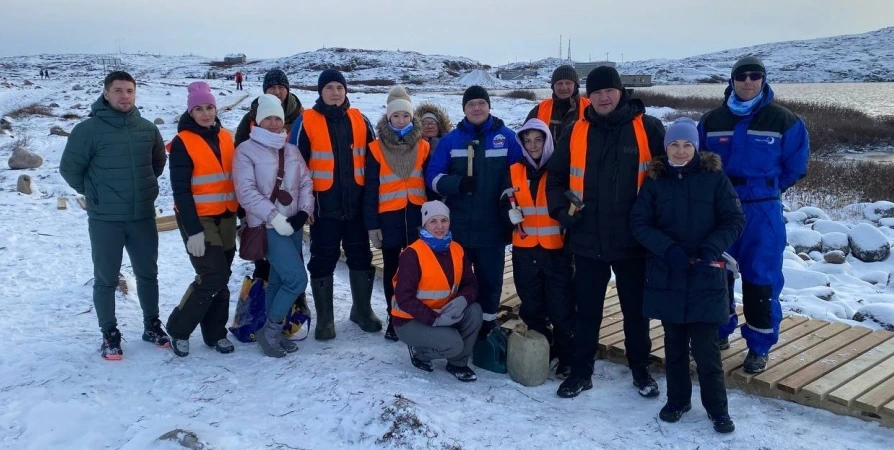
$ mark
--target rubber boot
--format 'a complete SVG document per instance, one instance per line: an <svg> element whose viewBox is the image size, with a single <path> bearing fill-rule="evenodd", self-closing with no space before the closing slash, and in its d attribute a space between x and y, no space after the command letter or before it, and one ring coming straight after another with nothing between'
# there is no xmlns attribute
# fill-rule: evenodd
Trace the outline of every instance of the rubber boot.
<svg viewBox="0 0 894 450"><path fill-rule="evenodd" d="M333 297L333 276L315 279L311 279L311 287L315 305L316 315L315 340L330 340L336 337L334 326Z"/></svg>
<svg viewBox="0 0 894 450"><path fill-rule="evenodd" d="M353 303L350 315L350 320L359 325L362 330L366 332L378 332L382 330L382 323L372 310L371 305L371 298L375 276L375 269L371 268L368 270L360 271L350 270L349 277Z"/></svg>

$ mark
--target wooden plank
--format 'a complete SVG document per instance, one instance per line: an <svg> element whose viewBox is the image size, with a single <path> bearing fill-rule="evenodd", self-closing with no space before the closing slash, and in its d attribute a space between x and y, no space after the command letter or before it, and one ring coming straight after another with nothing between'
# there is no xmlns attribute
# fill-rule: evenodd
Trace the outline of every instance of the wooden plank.
<svg viewBox="0 0 894 450"><path fill-rule="evenodd" d="M804 387L803 391L805 395L811 398L821 400L826 400L830 393L854 379L886 359L894 352L894 340L889 339L883 343L869 350L845 364L841 365L834 370L826 374L822 377Z"/></svg>
<svg viewBox="0 0 894 450"><path fill-rule="evenodd" d="M790 342L782 346L777 345L768 355L767 368L769 369L789 359L850 327L842 323L834 324L821 320L809 320L798 328L808 331L800 337L792 338ZM757 374L749 374L742 371L737 371L733 375L739 382L750 383ZM780 343L782 342L781 335L780 337Z"/></svg>
<svg viewBox="0 0 894 450"><path fill-rule="evenodd" d="M892 417L894 417L894 401L891 401L886 405L882 408L881 412L888 415Z"/></svg>
<svg viewBox="0 0 894 450"><path fill-rule="evenodd" d="M523 322L519 319L512 319L507 321L501 325L501 328L508 330L512 330L519 324Z"/></svg>
<svg viewBox="0 0 894 450"><path fill-rule="evenodd" d="M731 343L731 349L720 353L723 358L724 353L734 353L729 357L723 360L722 364L725 375L729 375L735 370L741 367L747 354L747 342L744 338L735 343ZM799 337L805 334L798 327L807 322L807 318L799 316L791 316L784 319L780 325L779 345L783 345L791 339L791 335L790 330Z"/></svg>
<svg viewBox="0 0 894 450"><path fill-rule="evenodd" d="M599 348L602 350L608 350L617 344L624 341L625 337L623 330L623 320L619 331L610 335L606 337L602 337L600 334L600 339ZM654 320L650 322L650 332L656 328L661 328L661 324L660 321Z"/></svg>
<svg viewBox="0 0 894 450"><path fill-rule="evenodd" d="M177 225L176 219L174 215L167 216L162 216L156 217L156 227L158 232L170 231L178 228Z"/></svg>
<svg viewBox="0 0 894 450"><path fill-rule="evenodd" d="M621 305L617 296L612 296L614 297L606 297L606 299L604 303L604 308L608 308L608 307L616 305Z"/></svg>
<svg viewBox="0 0 894 450"><path fill-rule="evenodd" d="M61 196L57 198L57 210L67 210L67 199L65 196Z"/></svg>
<svg viewBox="0 0 894 450"><path fill-rule="evenodd" d="M777 382L777 390L793 394L800 393L804 387L837 368L843 366L867 351L889 340L894 334L883 330L877 330L839 348L804 367Z"/></svg>
<svg viewBox="0 0 894 450"><path fill-rule="evenodd" d="M753 378L750 383L762 388L774 388L778 382L835 351L870 333L871 330L864 327L850 327L844 324L833 324L833 326L840 325L846 328L845 330L794 357L771 368Z"/></svg>
<svg viewBox="0 0 894 450"><path fill-rule="evenodd" d="M621 313L621 308L619 304L614 304L603 309L603 317L607 316Z"/></svg>
<svg viewBox="0 0 894 450"><path fill-rule="evenodd" d="M891 356L894 347L887 354L887 358L881 361L858 376L852 379L828 394L828 399L835 403L851 407L853 406L856 399L865 393L867 393L894 375L894 356ZM884 399L888 400L893 393L889 391L884 394L889 396Z"/></svg>
<svg viewBox="0 0 894 450"><path fill-rule="evenodd" d="M864 411L874 413L878 413L890 402L894 401L894 376L892 376L860 397L854 402L854 406Z"/></svg>
<svg viewBox="0 0 894 450"><path fill-rule="evenodd" d="M658 322L659 325L650 329L649 336L653 342L657 339L663 343L663 338L665 334L664 328L659 321L652 321L654 322ZM622 355L626 354L626 346L624 340L613 345L609 349L610 351L618 355Z"/></svg>

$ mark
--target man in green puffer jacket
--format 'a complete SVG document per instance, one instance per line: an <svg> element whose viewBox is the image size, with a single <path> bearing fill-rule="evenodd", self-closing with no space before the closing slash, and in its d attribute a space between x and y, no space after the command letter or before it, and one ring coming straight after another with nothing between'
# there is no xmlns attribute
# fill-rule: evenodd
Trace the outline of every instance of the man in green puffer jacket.
<svg viewBox="0 0 894 450"><path fill-rule="evenodd" d="M134 106L136 82L127 72L114 71L105 78L103 95L92 105L90 117L72 130L61 159L60 174L73 189L86 198L94 274L93 300L103 338L101 353L105 359L120 360L123 355L120 344L121 337L115 315L115 296L124 247L128 252L137 281L137 291L144 318L143 340L165 347L169 346L169 340L158 318L158 300L159 294L157 277L158 237L155 222L154 202L159 192L157 178L162 174L166 161L163 139L155 125L142 117Z"/></svg>

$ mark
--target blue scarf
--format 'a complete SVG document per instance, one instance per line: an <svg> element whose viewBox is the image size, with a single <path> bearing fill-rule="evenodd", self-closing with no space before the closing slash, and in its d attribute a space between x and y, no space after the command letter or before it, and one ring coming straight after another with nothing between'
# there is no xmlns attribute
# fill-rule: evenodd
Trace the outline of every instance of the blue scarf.
<svg viewBox="0 0 894 450"><path fill-rule="evenodd" d="M411 122L406 126L400 129L393 126L389 120L388 124L389 128L400 138L404 137L412 131L414 127L413 122Z"/></svg>
<svg viewBox="0 0 894 450"><path fill-rule="evenodd" d="M741 101L734 91L728 99L727 104L732 113L738 116L747 116L751 114L753 109L760 103L764 96L764 92L762 89L758 96L749 101Z"/></svg>
<svg viewBox="0 0 894 450"><path fill-rule="evenodd" d="M443 239L439 239L434 236L423 227L420 231L420 237L433 251L438 252L442 252L447 250L449 246L452 241L452 232L448 231L448 232Z"/></svg>

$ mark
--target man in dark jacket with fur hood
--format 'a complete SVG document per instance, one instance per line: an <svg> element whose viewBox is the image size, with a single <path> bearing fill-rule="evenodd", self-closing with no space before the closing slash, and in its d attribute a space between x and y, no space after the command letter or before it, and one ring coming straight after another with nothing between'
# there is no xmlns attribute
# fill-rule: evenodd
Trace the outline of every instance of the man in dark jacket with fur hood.
<svg viewBox="0 0 894 450"><path fill-rule="evenodd" d="M651 346L648 322L642 315L642 301L645 267L644 250L634 238L629 228L629 216L640 186L645 178L647 163L655 156L664 154L664 127L658 119L644 114L645 108L640 100L630 98L620 81L620 76L614 68L602 66L588 73L586 89L591 105L586 109L584 118L565 131L549 164L550 177L547 181L547 202L550 216L559 221L567 232L565 249L574 255L575 271L573 286L577 311L574 335L575 354L571 374L559 387L558 396L573 397L592 387L591 377L598 345L605 293L613 270L624 319L625 346L635 385L644 397L658 396L658 387L648 370ZM573 193L586 207L572 215L566 191Z"/></svg>

